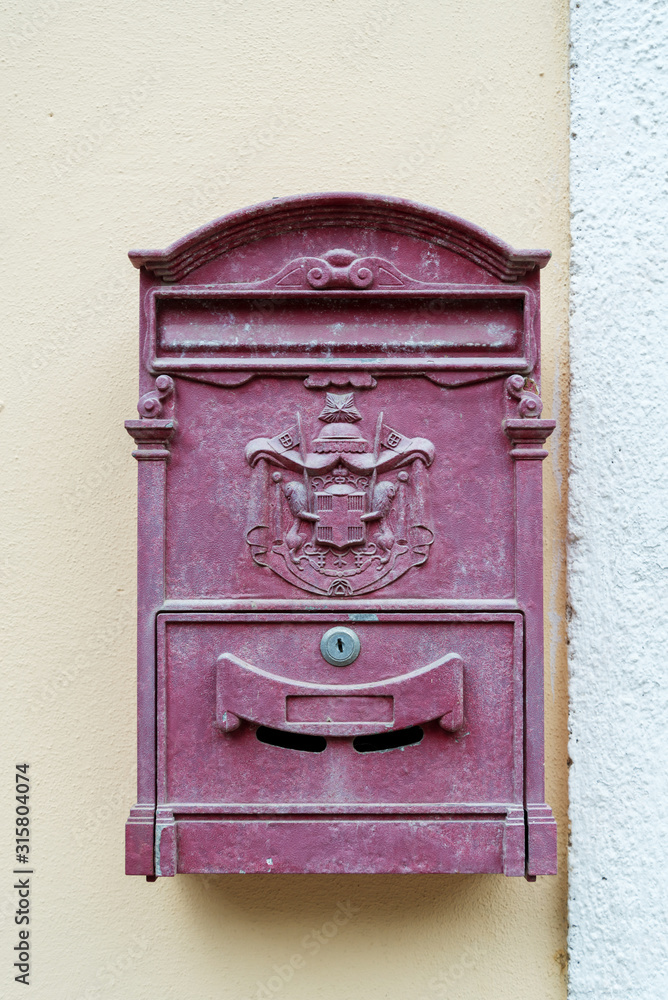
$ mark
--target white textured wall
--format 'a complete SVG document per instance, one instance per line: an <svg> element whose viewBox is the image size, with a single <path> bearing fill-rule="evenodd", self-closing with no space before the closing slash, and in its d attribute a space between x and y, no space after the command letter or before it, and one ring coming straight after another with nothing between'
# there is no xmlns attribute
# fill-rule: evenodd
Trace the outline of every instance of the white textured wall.
<svg viewBox="0 0 668 1000"><path fill-rule="evenodd" d="M571 803L570 994L573 1000L666 1000L668 993L668 451L663 419L668 391L668 130L668 3L662 0L584 0L572 3L572 209L573 213L572 300L572 407L570 533Z"/></svg>

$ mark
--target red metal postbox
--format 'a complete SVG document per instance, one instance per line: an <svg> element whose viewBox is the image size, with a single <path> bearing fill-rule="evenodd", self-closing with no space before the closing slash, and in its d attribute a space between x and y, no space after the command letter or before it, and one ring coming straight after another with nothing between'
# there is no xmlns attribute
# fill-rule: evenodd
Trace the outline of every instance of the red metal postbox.
<svg viewBox="0 0 668 1000"><path fill-rule="evenodd" d="M138 797L127 824L127 873L150 876L211 872L498 872L531 877L556 871L556 825L544 798L541 463L554 422L542 419L539 392L539 270L550 259L548 251L517 251L462 219L403 200L351 194L323 194L274 200L215 221L163 250L130 253L141 274L141 347L139 419L127 421L139 466Z"/></svg>

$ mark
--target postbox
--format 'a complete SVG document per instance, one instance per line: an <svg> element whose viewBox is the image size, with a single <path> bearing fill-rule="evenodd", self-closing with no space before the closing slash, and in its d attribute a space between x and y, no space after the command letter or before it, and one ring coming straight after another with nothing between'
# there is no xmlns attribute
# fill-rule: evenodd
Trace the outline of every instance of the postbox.
<svg viewBox="0 0 668 1000"><path fill-rule="evenodd" d="M137 418L126 422L138 464L138 797L126 826L126 871L152 878L180 873L502 873L530 878L556 872L556 825L544 796L542 548L542 461L554 421L541 418L539 276L549 251L517 251L473 224L432 208L395 198L338 193L277 199L218 219L162 250L132 251L129 258L140 271L140 395Z"/></svg>

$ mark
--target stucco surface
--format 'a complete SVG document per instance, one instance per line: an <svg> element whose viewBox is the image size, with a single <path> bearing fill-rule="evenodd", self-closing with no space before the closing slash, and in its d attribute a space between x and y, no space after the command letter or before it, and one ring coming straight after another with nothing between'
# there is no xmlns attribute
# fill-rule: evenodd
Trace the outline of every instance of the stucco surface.
<svg viewBox="0 0 668 1000"><path fill-rule="evenodd" d="M20 757L31 762L34 790L34 954L32 996L36 1000L128 1000L282 997L330 1000L422 998L561 1000L565 995L566 690L564 588L568 235L567 172L567 11L565 0L442 0L323 4L265 0L150 4L117 0L104 5L42 0L33 6L5 5L2 73L8 111L4 151L5 200L2 239L4 409L0 414L3 453L1 746L0 994L21 997L25 988L12 982L11 770ZM362 190L407 196L467 217L518 247L550 247L555 256L544 273L544 413L561 419L545 464L547 796L560 824L561 875L532 884L500 877L180 877L151 884L123 876L123 824L134 798L135 710L135 464L122 420L136 414L137 274L125 256L129 247L162 246L224 212L279 195L320 190ZM629 393L619 403L647 413L647 389L629 376ZM349 918L329 937L337 907L350 899ZM296 953L304 962L292 975L287 965ZM604 445L606 428L599 417L597 446ZM641 719L634 720L633 739L643 740Z"/></svg>
<svg viewBox="0 0 668 1000"><path fill-rule="evenodd" d="M668 746L665 665L668 642L668 445L653 416L665 406L668 372L666 358L668 185L665 116L668 97L668 4L624 0L575 3L572 12L572 365L570 552L571 817L570 900L571 995L574 1000L664 1000L668 992L667 911Z"/></svg>

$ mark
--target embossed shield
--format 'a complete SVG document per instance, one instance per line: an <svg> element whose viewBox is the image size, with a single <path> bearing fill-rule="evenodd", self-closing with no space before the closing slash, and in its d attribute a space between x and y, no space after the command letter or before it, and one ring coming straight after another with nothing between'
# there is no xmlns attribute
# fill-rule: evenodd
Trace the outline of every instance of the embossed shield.
<svg viewBox="0 0 668 1000"><path fill-rule="evenodd" d="M361 491L356 492L340 493L329 491L315 492L316 508L319 519L315 528L315 541L322 545L326 545L341 549L363 544L366 538L366 524L360 519L365 511L365 493Z"/></svg>

